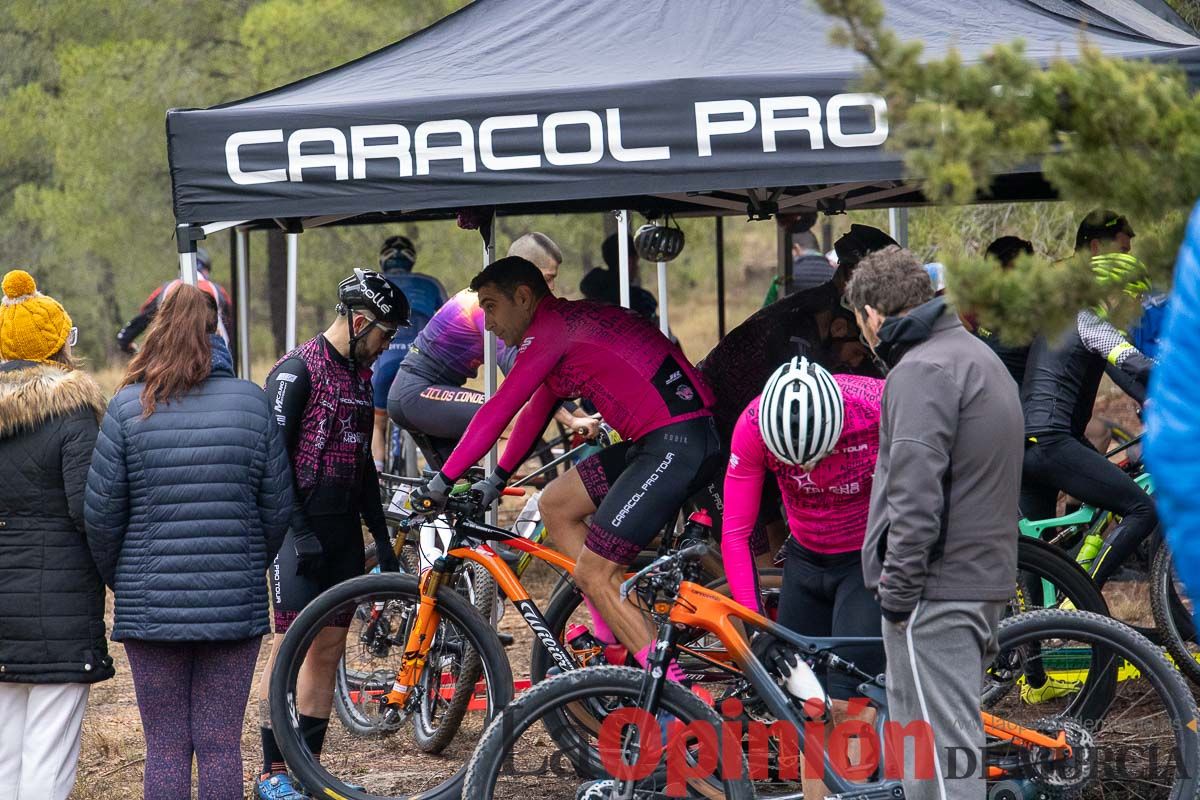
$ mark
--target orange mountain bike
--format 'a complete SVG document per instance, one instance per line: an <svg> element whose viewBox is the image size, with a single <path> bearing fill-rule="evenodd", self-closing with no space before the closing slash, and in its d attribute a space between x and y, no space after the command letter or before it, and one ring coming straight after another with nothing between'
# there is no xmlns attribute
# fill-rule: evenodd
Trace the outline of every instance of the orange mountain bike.
<svg viewBox="0 0 1200 800"><path fill-rule="evenodd" d="M647 669L605 666L569 671L540 683L502 710L483 735L468 769L462 796L472 798L509 797L572 798L584 779L611 780L590 788L588 797L796 797L800 760L821 771L834 796L871 800L904 797L895 743L906 732L888 720L882 677L869 675L835 654L836 647L880 640L803 637L692 581L701 548L692 546L660 558L628 580L622 592L635 594L659 623L657 645ZM988 781L991 800L1074 797L1193 798L1197 795L1200 752L1196 705L1179 673L1142 635L1108 618L1085 612L1041 610L1005 619L998 634L1000 651L987 670L980 709L987 743L979 769ZM709 706L663 675L680 642L694 638L698 631L719 642L709 657L727 659L743 678ZM863 702L876 710L874 726L855 728L853 737L825 730L830 706L810 668L820 666L856 677ZM1036 705L1027 705L1018 689L1033 659L1050 675L1077 682L1077 690ZM757 638L753 650L742 629L755 632L774 653L785 652L789 669L809 671L804 681L764 663ZM861 756L851 764L844 743L854 737ZM796 697L783 686L808 687ZM909 731L921 747L921 730Z"/></svg>
<svg viewBox="0 0 1200 800"><path fill-rule="evenodd" d="M319 595L292 623L277 656L271 679L271 722L290 769L311 792L334 798L414 797L459 798L465 762L489 719L513 697L512 669L489 619L453 581L467 566L490 575L500 593L513 605L558 670L575 670L581 663L573 649L559 640L518 576L524 562L512 565L485 543L498 541L570 575L576 562L537 541L479 521L480 509L464 494L453 495L444 515L454 531L445 553L423 575L376 574L348 580ZM356 706L370 719L377 738L367 739L332 724L320 761L310 752L300 729L296 694L305 690L300 668L326 625L351 617L349 645L356 649L352 663L347 652L346 668L356 674ZM382 736L388 751L405 753L406 767L399 771L361 753ZM660 547L664 553L675 545L669 535ZM471 705L482 706L483 714L466 714ZM477 687L478 692L461 692L461 687ZM401 526L417 526L415 517Z"/></svg>

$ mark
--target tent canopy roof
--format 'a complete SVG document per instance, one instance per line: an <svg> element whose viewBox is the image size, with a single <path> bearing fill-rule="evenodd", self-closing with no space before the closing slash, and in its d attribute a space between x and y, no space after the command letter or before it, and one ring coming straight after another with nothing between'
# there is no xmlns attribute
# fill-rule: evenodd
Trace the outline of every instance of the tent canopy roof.
<svg viewBox="0 0 1200 800"><path fill-rule="evenodd" d="M499 206L522 212L624 207L703 213L744 213L752 199L807 209L826 198L848 196L852 208L922 203L918 187L904 183L900 158L879 144L887 135L881 107L849 88L864 64L859 54L827 44L832 21L809 0L478 0L426 29L357 60L269 92L209 109L171 110L167 122L175 212L180 223L279 218L440 217L466 206ZM1083 26L1089 42L1111 56L1178 62L1200 83L1200 39L1157 0L885 0L886 23L904 40L921 40L930 58L956 49L970 62L997 43L1021 38L1033 59L1074 58ZM1051 193L1034 166L997 180L994 199L1035 199Z"/></svg>

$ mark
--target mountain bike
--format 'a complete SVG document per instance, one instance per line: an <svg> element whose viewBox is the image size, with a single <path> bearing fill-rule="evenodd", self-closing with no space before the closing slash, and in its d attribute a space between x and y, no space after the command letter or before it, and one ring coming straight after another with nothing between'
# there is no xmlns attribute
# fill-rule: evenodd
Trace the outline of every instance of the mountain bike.
<svg viewBox="0 0 1200 800"><path fill-rule="evenodd" d="M1151 551L1148 584L1153 627L1133 626L1152 641L1165 646L1180 668L1189 679L1200 685L1200 649L1192 613L1192 603L1187 597L1182 583L1175 579L1169 551L1165 540L1160 540ZM1079 508L1065 515L1041 520L1022 519L1019 523L1020 533L1031 540L1043 541L1066 552L1073 552L1075 562L1089 572L1103 544L1105 533L1117 522L1113 513L1083 503ZM1154 487L1153 478L1139 458L1125 458L1119 465L1144 491L1153 495ZM1129 439L1106 454L1109 458L1129 452L1142 444L1140 435ZM1029 583L1030 594L1036 594L1036 587Z"/></svg>
<svg viewBox="0 0 1200 800"><path fill-rule="evenodd" d="M685 788L690 797L796 797L799 759L820 767L832 797L877 800L905 797L895 769L898 754L889 751L889 720L882 676L869 675L832 651L841 646L880 643L878 639L804 637L693 582L694 564L704 548L692 546L660 558L625 582L621 593L638 597L658 623L657 643L646 669L604 666L568 671L538 684L500 712L483 734L467 768L463 796L473 798L510 797L573 798L582 780L610 778L617 783L595 796L658 798ZM1200 740L1196 705L1181 676L1143 636L1110 618L1080 611L1040 610L1008 618L999 626L999 653L987 669L980 711L987 743L980 768L990 784L989 798L1134 797L1192 800L1200 789ZM698 629L719 640L744 678L740 689L707 708L665 677L665 667L679 652L679 643ZM820 746L831 705L811 671L816 665L859 679L862 702L875 709L875 724L855 729L861 756L851 767L833 746ZM1043 670L1079 681L1079 690L1031 710L1014 691L1027 672L1029 659L1039 659ZM760 659L767 650L787 657L786 675L778 659ZM572 721L570 738L554 722L565 717ZM807 687L792 695L784 686ZM813 753L804 749L812 735Z"/></svg>
<svg viewBox="0 0 1200 800"><path fill-rule="evenodd" d="M574 560L522 535L481 522L481 510L460 483L443 514L453 532L445 553L422 576L388 573L357 577L331 588L312 601L293 622L278 651L271 679L271 716L275 734L291 770L309 790L357 800L382 796L458 797L465 761L488 719L513 698L512 671L493 625L456 589L455 580L467 569L482 568L535 634L537 648L546 648L560 671L578 667L574 652L554 639L539 608L522 585L515 569L487 543L499 542L567 574L574 570ZM420 743L437 736L440 754L421 763L427 768L403 778L350 754L355 748L353 738L331 730L326 739L322 763L310 752L299 730L295 696L299 670L316 635L333 619L349 609L357 620L348 641L363 658L354 668L363 677L355 707L369 717L389 752L432 752ZM474 702L483 714L454 716L452 709L464 710ZM473 669L472 652L478 659L478 678L463 680ZM416 517L400 521L401 528L417 529ZM669 537L660 547L665 550L673 545Z"/></svg>

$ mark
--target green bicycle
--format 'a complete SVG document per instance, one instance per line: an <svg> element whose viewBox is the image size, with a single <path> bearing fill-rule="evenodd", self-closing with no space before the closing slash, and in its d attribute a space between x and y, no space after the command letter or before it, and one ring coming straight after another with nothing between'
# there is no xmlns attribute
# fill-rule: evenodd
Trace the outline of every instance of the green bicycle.
<svg viewBox="0 0 1200 800"><path fill-rule="evenodd" d="M1155 547L1150 559L1149 590L1153 627L1134 627L1152 641L1165 647L1183 673L1193 682L1200 686L1200 648L1192 613L1193 606L1176 575L1166 543L1161 540ZM1107 533L1117 520L1113 513L1084 503L1078 509L1061 516L1038 520L1023 519L1017 524L1022 535L1074 553L1074 559L1079 566L1091 574ZM1154 494L1154 480L1139 458L1126 458L1118 464L1147 494ZM1107 453L1108 458L1128 453L1142 442L1140 435L1129 439ZM1047 588L1043 586L1048 595L1042 605L1053 607Z"/></svg>

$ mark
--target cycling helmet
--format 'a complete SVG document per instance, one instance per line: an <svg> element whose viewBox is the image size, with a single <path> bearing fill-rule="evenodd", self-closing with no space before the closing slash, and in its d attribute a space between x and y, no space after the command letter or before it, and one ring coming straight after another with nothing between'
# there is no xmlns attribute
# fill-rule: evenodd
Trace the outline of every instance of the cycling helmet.
<svg viewBox="0 0 1200 800"><path fill-rule="evenodd" d="M641 259L652 262L669 262L678 256L682 250L685 242L683 231L677 227L670 227L653 223L648 223L640 227L635 234L634 241L635 249Z"/></svg>
<svg viewBox="0 0 1200 800"><path fill-rule="evenodd" d="M823 367L802 357L794 357L774 372L765 384L759 403L758 425L765 445L774 456L784 463L809 469L833 450L841 435L844 422L844 405L841 390L831 374Z"/></svg>
<svg viewBox="0 0 1200 800"><path fill-rule="evenodd" d="M371 314L377 321L397 327L409 326L410 311L409 302L403 293L378 272L372 270L355 268L353 275L342 281L338 287L338 312L347 316L352 309L361 309Z"/></svg>
<svg viewBox="0 0 1200 800"><path fill-rule="evenodd" d="M1095 279L1101 286L1119 286L1129 296L1138 297L1152 290L1147 266L1132 254L1115 252L1091 256L1090 263Z"/></svg>
<svg viewBox="0 0 1200 800"><path fill-rule="evenodd" d="M380 269L385 273L399 271L408 272L412 270L416 261L416 247L408 237L401 235L396 235L387 238L380 249L379 262Z"/></svg>

